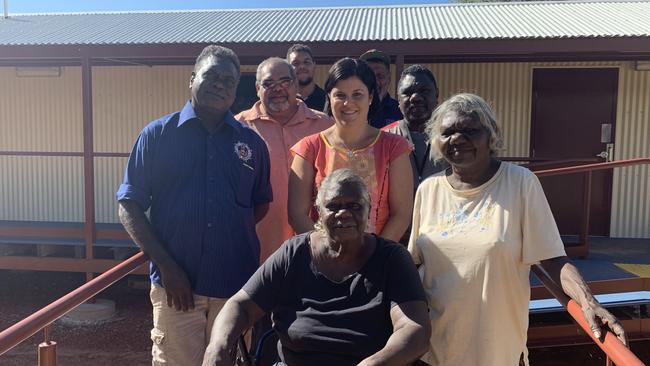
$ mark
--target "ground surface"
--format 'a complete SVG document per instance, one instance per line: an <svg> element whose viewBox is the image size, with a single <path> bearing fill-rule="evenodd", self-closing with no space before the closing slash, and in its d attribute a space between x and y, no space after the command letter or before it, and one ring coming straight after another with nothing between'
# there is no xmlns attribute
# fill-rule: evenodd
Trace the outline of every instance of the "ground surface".
<svg viewBox="0 0 650 366"><path fill-rule="evenodd" d="M138 290L128 287L126 279L116 283L97 297L111 299L116 302L117 315L114 320L100 325L86 326L71 326L56 322L52 330L52 339L58 342L58 366L92 366L150 365L150 348L151 306L149 302L147 290ZM3 330L84 283L83 274L48 272L37 272L0 270L0 330ZM587 365L605 365L604 356L595 346L588 346L532 349L530 354L531 366ZM0 366L20 366L37 364L37 345L43 341L43 332L40 332L0 358ZM650 341L632 343L632 349L646 363L650 365ZM144 280L144 276L136 276L131 279Z"/></svg>
<svg viewBox="0 0 650 366"><path fill-rule="evenodd" d="M115 301L117 314L113 320L104 324L88 326L70 326L57 322L53 325L51 338L57 343L58 366L71 366L92 365L96 366L139 365L150 365L150 350L151 306L148 299L148 291L130 289L125 278L98 295L98 298L106 298ZM0 330L3 330L84 283L85 278L83 274L69 273L14 271L0 270ZM39 332L8 353L0 357L0 365L14 366L37 365L37 347L43 340L43 332ZM135 278L146 279L142 275Z"/></svg>

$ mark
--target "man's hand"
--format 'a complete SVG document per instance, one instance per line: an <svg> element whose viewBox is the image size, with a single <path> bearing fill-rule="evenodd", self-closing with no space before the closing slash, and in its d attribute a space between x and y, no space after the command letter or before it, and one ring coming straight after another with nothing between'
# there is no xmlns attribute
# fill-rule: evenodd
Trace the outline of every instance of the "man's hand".
<svg viewBox="0 0 650 366"><path fill-rule="evenodd" d="M616 318L596 301L585 301L585 305L582 305L582 311L595 337L602 340L603 333L601 331L601 327L605 325L615 334L624 345L628 346L627 339L623 327Z"/></svg>
<svg viewBox="0 0 650 366"><path fill-rule="evenodd" d="M160 268L162 283L167 295L167 304L169 307L173 307L178 311L186 311L194 309L193 293L189 279L183 270L177 266L173 266L166 268Z"/></svg>

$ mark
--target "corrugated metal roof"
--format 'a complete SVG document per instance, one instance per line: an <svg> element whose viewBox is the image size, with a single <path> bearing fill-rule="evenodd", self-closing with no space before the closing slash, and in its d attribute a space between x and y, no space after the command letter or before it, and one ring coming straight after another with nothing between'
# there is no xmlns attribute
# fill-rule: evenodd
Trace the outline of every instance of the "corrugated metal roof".
<svg viewBox="0 0 650 366"><path fill-rule="evenodd" d="M13 15L8 19L0 19L0 45L130 44L183 43L204 43L291 42L401 40L502 39L599 37L627 37L650 36L650 1L592 1L588 2L546 2L461 4L326 8L222 10L56 14L26 15Z"/></svg>

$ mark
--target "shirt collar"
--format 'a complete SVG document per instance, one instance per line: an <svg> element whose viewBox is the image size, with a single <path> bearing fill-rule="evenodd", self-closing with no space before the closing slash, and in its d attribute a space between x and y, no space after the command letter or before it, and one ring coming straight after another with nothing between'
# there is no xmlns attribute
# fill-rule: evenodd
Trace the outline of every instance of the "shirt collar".
<svg viewBox="0 0 650 366"><path fill-rule="evenodd" d="M187 122L193 120L198 120L199 118L196 114L194 109L190 100L188 100L180 112L178 126L181 126ZM240 123L235 119L231 111L229 110L224 117L225 123L229 125L238 133L242 127Z"/></svg>

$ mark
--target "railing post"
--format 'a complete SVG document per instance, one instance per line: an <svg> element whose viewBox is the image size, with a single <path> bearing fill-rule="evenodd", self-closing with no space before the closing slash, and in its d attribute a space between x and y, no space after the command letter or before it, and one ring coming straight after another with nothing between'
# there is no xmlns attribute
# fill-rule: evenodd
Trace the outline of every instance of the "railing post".
<svg viewBox="0 0 650 366"><path fill-rule="evenodd" d="M584 176L583 187L583 209L582 226L580 235L580 239L581 245L584 249L579 251L586 254L580 255L580 257L585 257L588 252L588 247L590 220L591 187L592 179L592 171L587 171Z"/></svg>
<svg viewBox="0 0 650 366"><path fill-rule="evenodd" d="M57 362L56 349L56 342L50 340L50 329L51 325L49 325L44 328L44 341L38 347L38 366L56 366Z"/></svg>

